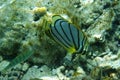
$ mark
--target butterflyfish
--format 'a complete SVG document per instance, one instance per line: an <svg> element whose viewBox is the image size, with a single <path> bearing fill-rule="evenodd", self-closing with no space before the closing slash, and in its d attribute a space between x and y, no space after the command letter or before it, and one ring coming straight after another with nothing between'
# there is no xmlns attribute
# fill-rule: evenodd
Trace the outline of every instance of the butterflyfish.
<svg viewBox="0 0 120 80"><path fill-rule="evenodd" d="M85 53L86 50L87 52L88 46L88 41L86 36L84 32L78 27L77 27L69 21L68 21L61 16L59 15L53 15L52 18L52 22L53 23L49 24L49 34L55 42L56 42L65 48L68 52L69 53Z"/></svg>

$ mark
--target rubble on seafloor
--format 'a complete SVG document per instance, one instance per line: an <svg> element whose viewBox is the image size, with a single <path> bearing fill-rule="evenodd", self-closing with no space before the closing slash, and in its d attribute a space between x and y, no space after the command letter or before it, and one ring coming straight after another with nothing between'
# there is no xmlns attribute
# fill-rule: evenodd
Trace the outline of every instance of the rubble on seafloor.
<svg viewBox="0 0 120 80"><path fill-rule="evenodd" d="M4 73L0 73L0 80L119 80L120 78L120 23L120 1L118 0L104 0L106 1L100 0L14 0L8 1L1 0L0 3L0 58L0 71L5 68L5 66L9 64L9 62L21 53L23 53L28 47L33 48L34 52L34 54L29 58L25 61L15 66ZM43 27L44 18L42 16L47 12L54 14L67 15L71 21L75 24L79 25L82 31L86 33L86 37L87 36L89 41L90 47L89 51L86 53L87 55L85 58L85 63L82 59L82 55L80 56L81 60L79 61L80 65L77 64L73 65L77 68L75 70L74 68L61 64L61 62L66 55L66 51L60 46L50 39L45 33L45 27ZM41 14L37 13L36 10L37 8L39 11L39 7L44 7L43 9L43 13Z"/></svg>

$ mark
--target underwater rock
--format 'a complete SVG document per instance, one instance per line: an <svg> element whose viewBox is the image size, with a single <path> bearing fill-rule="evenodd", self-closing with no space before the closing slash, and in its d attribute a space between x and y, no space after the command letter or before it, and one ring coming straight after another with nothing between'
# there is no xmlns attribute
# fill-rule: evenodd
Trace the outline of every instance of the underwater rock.
<svg viewBox="0 0 120 80"><path fill-rule="evenodd" d="M111 27L114 16L114 12L113 9L108 9L110 10L104 10L102 15L96 20L94 24L93 24L87 29L87 33L88 33L90 39L89 40L90 43L92 43L96 42L96 39L99 43L99 41L103 42L105 40L104 37L105 39L105 34L107 30L111 29L113 27Z"/></svg>
<svg viewBox="0 0 120 80"><path fill-rule="evenodd" d="M25 71L28 69L29 65L26 63L24 63L22 67L22 70Z"/></svg>
<svg viewBox="0 0 120 80"><path fill-rule="evenodd" d="M34 19L32 20L37 21L41 18L39 17L41 17L45 15L47 10L46 9L45 7L39 7L41 8L37 7L33 9L33 13L34 15L33 14Z"/></svg>
<svg viewBox="0 0 120 80"><path fill-rule="evenodd" d="M50 80L57 80L61 79L70 80L77 80L81 79L90 80L100 80L98 79L105 80L119 80L120 78L119 76L120 72L120 50L119 52L120 46L120 1L116 0L10 0L12 1L6 0L1 0L0 3L0 23L0 56L3 58L0 58L0 70L1 70L8 64L3 60L8 60L10 61L21 53L23 53L26 49L27 48L31 48L34 50L34 54L25 62L16 66L3 75L2 73L0 76L0 80L17 80L15 79L22 80L20 79L27 80L37 80L35 79L42 80L40 79L45 80L45 79ZM67 67L60 63L63 59L66 54L66 53L63 48L62 48L48 37L45 33L45 27L43 27L44 20L44 16L42 15L34 16L34 13L32 13L35 7L45 7L48 9L45 11L54 14L67 15L71 21L80 27L86 34L88 38L91 45L90 46L90 50L87 54L91 53L92 55L84 60L89 62L86 66L81 66L85 64L79 61L80 65L76 64L78 66L76 70L72 68ZM38 65L43 67L38 68ZM29 65L33 67L29 68ZM34 66L37 65L37 67Z"/></svg>
<svg viewBox="0 0 120 80"><path fill-rule="evenodd" d="M0 62L1 67L0 65L0 71L1 71L10 63L4 60Z"/></svg>
<svg viewBox="0 0 120 80"><path fill-rule="evenodd" d="M45 66L43 66L39 68L37 67L39 66L34 66L30 68L29 68L28 72L23 76L22 80L28 80L36 78L40 79L41 78L44 76L51 76L51 72L49 67Z"/></svg>
<svg viewBox="0 0 120 80"><path fill-rule="evenodd" d="M37 7L41 7L36 4L41 0L36 1L34 4L30 1L24 0L20 1L12 1L11 3L7 4L8 3L7 0L4 4L6 5L1 8L0 9L1 15L0 13L1 18L0 20L1 22L0 27L1 25L0 30L1 35L0 38L0 52L4 59L10 60L13 59L21 53L23 53L26 49L27 48L34 48L35 51L33 57L29 59L29 61L35 64L37 63L41 64L41 63L50 65L52 61L53 62L57 62L60 60L56 60L59 55L62 56L59 58L62 58L64 50L54 43L51 42L53 41L48 38L47 37L45 33L45 29L41 23L41 19L40 18L40 22L34 22L33 19L33 13L32 13L34 8ZM56 58L52 57L55 56L56 56ZM3 2L0 3L3 4ZM25 2L24 4L22 3ZM20 6L23 5L25 6ZM31 9L32 7L32 11ZM48 57L49 55L49 59ZM4 14L5 13L7 14ZM59 47L56 47L57 46ZM46 61L47 60L49 61Z"/></svg>

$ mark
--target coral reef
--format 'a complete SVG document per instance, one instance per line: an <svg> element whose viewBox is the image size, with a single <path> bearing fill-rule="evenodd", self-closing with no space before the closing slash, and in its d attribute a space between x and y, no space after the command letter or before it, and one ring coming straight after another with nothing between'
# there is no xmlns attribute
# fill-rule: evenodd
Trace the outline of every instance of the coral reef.
<svg viewBox="0 0 120 80"><path fill-rule="evenodd" d="M0 39L0 66L0 71L5 68L10 61L11 63L13 59L23 53L24 54L28 49L32 49L33 53L30 54L33 56L27 56L26 58L26 62L25 60L21 58L22 62L22 63L19 64L16 62L17 65L12 66L12 69L9 69L5 74L1 73L0 74L0 80L41 80L84 80L116 80L120 79L120 49L119 51L120 45L120 1L116 0L104 0L106 1L100 0L10 0L12 1L5 0L1 0L0 3ZM79 58L78 63L74 63L74 65L70 66L66 65L60 62L64 62L64 57L65 57L67 53L66 52L60 45L56 43L52 40L46 35L45 19L50 19L43 16L47 13L50 14L58 14L62 16L67 15L67 16L66 20L70 21L75 24L79 26L80 26L81 30L86 33L86 35L89 41L90 46L89 51L84 55L80 55L76 57ZM45 7L42 10L41 9L40 11L41 7ZM69 60L68 63L70 63Z"/></svg>

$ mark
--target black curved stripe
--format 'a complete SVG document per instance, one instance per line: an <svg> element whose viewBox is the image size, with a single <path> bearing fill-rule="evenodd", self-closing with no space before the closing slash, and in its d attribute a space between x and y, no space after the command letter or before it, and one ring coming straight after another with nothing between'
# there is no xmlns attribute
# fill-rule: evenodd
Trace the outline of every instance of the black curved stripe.
<svg viewBox="0 0 120 80"><path fill-rule="evenodd" d="M54 27L62 39L70 46L72 45L70 43L64 34L62 29L60 28L63 27L59 24L64 20L59 20L61 19L57 20L55 24L54 23ZM68 26L63 26L66 28Z"/></svg>
<svg viewBox="0 0 120 80"><path fill-rule="evenodd" d="M71 23L70 27L71 25L71 31L72 29L71 33L72 31L73 41L76 51L78 48L78 40L79 36L78 38L78 32L79 32L77 28L73 25Z"/></svg>
<svg viewBox="0 0 120 80"><path fill-rule="evenodd" d="M55 25L54 27L56 31L59 35L60 36L59 40L63 39L65 42L65 43L69 44L60 33L56 27Z"/></svg>
<svg viewBox="0 0 120 80"><path fill-rule="evenodd" d="M85 39L83 41L83 49L82 54L86 53L85 52L84 47L85 49L84 45L88 44L86 43L87 39L88 38L84 37Z"/></svg>
<svg viewBox="0 0 120 80"><path fill-rule="evenodd" d="M83 33L79 31L79 45L78 43L79 47L77 50L77 52L80 52L81 53L83 49L84 44L83 46L84 37Z"/></svg>
<svg viewBox="0 0 120 80"><path fill-rule="evenodd" d="M82 53L83 53L84 50L84 46L87 38L84 36L82 41L81 42L81 48L79 52Z"/></svg>
<svg viewBox="0 0 120 80"><path fill-rule="evenodd" d="M57 34L59 33L56 34L54 30L53 29L55 28L50 25L51 27L51 34L55 41L63 45L67 48L69 48L69 46L68 45L64 45L66 44L63 40L62 38L61 40Z"/></svg>
<svg viewBox="0 0 120 80"><path fill-rule="evenodd" d="M67 22L65 23L63 22L61 24L63 26L62 28L63 28L64 31L64 30L69 40L70 45L71 44L71 46L73 46L73 41L70 33L70 29L69 29L69 23ZM64 23L64 24L63 23ZM67 23L67 24L66 24Z"/></svg>
<svg viewBox="0 0 120 80"><path fill-rule="evenodd" d="M69 36L68 38L68 33L64 32L68 29L67 26L68 28L68 23L65 21L63 21L60 23L61 27L61 28L64 34L68 40L69 42L70 40ZM67 25L66 26L66 24L67 24Z"/></svg>
<svg viewBox="0 0 120 80"><path fill-rule="evenodd" d="M67 45L68 43L70 47L71 46L71 42L69 40L66 36L66 35L65 31L67 30L68 25L65 25L64 23L63 28L64 26L65 32L63 29L61 23L65 22L64 21L60 19L56 21L55 22L54 27L56 28L59 33L60 36L61 34L61 36L67 43Z"/></svg>
<svg viewBox="0 0 120 80"><path fill-rule="evenodd" d="M57 21L64 21L62 19L58 19L54 22L54 26L57 26L56 23L60 23L59 24L61 23Z"/></svg>
<svg viewBox="0 0 120 80"><path fill-rule="evenodd" d="M61 28L64 34L64 36L66 39L66 40L70 45L72 48L73 44L72 39L70 35L71 35L70 32L69 28L68 27L69 24L67 22L63 21L62 21L60 25L61 25Z"/></svg>
<svg viewBox="0 0 120 80"><path fill-rule="evenodd" d="M62 34L63 34L63 30L61 34L61 28L60 28L61 26L60 26L60 23L63 20L59 19L55 21L55 23L54 23L54 27L51 28L51 31L52 31L53 35L57 35L55 36L57 38L58 41L57 42L59 41L59 43L61 42L61 44L63 44L64 46L69 47L72 46L67 42L67 40L65 39L66 37L63 37ZM54 36L53 37L54 37Z"/></svg>
<svg viewBox="0 0 120 80"><path fill-rule="evenodd" d="M57 19L54 23L53 25L55 26L51 26L50 24L51 32L51 33L53 37L56 41L57 42L61 44L61 46L62 44L64 48L65 47L69 49L72 47L75 48L77 53L81 53L84 52L84 45L86 45L86 39L88 38L85 37L83 32L78 29L72 24L71 24L68 22L62 19Z"/></svg>
<svg viewBox="0 0 120 80"><path fill-rule="evenodd" d="M77 51L79 49L80 43L80 37L79 32L80 32L77 28L77 30L78 34L77 32L78 37L77 46Z"/></svg>
<svg viewBox="0 0 120 80"><path fill-rule="evenodd" d="M57 30L59 30L59 32L60 34L59 35L61 35L62 38L64 38L64 39L67 42L67 44L69 44L69 46L72 46L73 47L74 46L75 49L78 49L79 46L78 46L78 32L80 31L75 26L61 19L56 20L54 24L54 27L56 27ZM67 32L66 34L65 32ZM71 26L69 27L69 26ZM66 23L67 23L67 24ZM60 27L59 26L60 26ZM61 31L62 31L62 32ZM70 35L71 35L71 36ZM69 37L70 36L70 37Z"/></svg>
<svg viewBox="0 0 120 80"><path fill-rule="evenodd" d="M71 35L73 44L75 49L76 49L75 42L72 31L71 24L69 24L70 33Z"/></svg>
<svg viewBox="0 0 120 80"><path fill-rule="evenodd" d="M78 33L79 31L74 25L70 24L71 28L74 41L74 45L76 50L78 49L78 37L79 39Z"/></svg>

